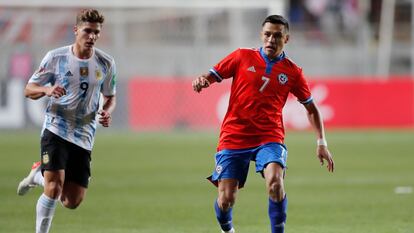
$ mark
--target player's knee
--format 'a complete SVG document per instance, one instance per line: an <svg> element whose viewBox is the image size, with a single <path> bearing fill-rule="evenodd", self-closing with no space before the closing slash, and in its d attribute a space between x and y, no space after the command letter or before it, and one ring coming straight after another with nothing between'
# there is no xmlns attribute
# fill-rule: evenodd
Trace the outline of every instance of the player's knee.
<svg viewBox="0 0 414 233"><path fill-rule="evenodd" d="M222 197L218 199L218 205L223 211L227 211L229 209L234 205L235 201L235 195L223 195Z"/></svg>
<svg viewBox="0 0 414 233"><path fill-rule="evenodd" d="M75 209L81 204L82 200L82 198L73 198L63 197L62 195L61 199L62 205L67 208L70 209Z"/></svg>
<svg viewBox="0 0 414 233"><path fill-rule="evenodd" d="M69 209L76 209L80 204L80 202L74 202L66 201L62 201L63 206Z"/></svg>
<svg viewBox="0 0 414 233"><path fill-rule="evenodd" d="M63 206L69 209L76 209L79 205L80 204L68 202L62 202Z"/></svg>
<svg viewBox="0 0 414 233"><path fill-rule="evenodd" d="M276 178L271 181L268 185L268 191L270 198L274 201L279 201L283 200L284 196L284 189L283 178L279 177L281 178Z"/></svg>
<svg viewBox="0 0 414 233"><path fill-rule="evenodd" d="M52 181L47 183L44 188L44 191L47 196L51 198L56 199L61 195L63 187L63 184L60 182L56 182Z"/></svg>

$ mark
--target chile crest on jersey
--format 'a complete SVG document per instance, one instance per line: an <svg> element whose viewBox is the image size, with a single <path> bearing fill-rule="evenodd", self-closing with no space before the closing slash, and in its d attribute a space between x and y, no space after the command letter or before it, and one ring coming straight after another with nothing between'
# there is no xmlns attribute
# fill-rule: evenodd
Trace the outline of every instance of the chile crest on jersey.
<svg viewBox="0 0 414 233"><path fill-rule="evenodd" d="M285 85L288 81L288 76L286 74L282 73L281 72L278 76L278 80L281 85Z"/></svg>

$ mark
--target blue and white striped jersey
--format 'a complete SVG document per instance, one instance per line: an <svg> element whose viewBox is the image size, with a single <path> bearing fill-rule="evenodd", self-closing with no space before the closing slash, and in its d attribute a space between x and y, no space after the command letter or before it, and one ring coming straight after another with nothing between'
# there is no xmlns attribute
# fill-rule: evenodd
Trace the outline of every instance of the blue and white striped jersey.
<svg viewBox="0 0 414 233"><path fill-rule="evenodd" d="M47 107L45 119L42 132L46 129L68 141L88 150L92 150L96 128L96 122L95 118L99 108L100 92L105 96L113 96L116 92L116 68L114 60L111 56L96 48L95 48L92 56L88 59L78 59L72 52L72 46L65 46L48 52L42 61L38 70L30 78L29 83L35 83L42 86L57 84L65 88L67 94L59 98L50 97Z"/></svg>

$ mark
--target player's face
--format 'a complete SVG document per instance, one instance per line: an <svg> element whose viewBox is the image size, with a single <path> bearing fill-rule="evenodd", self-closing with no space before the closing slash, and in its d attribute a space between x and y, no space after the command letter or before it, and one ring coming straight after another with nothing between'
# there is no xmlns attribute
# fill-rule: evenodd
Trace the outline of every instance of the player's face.
<svg viewBox="0 0 414 233"><path fill-rule="evenodd" d="M101 24L99 23L95 23L85 22L78 25L77 24L74 28L74 32L76 37L75 42L78 45L82 52L91 52L97 40L100 36L101 28Z"/></svg>
<svg viewBox="0 0 414 233"><path fill-rule="evenodd" d="M275 24L268 22L266 23L265 23L262 29L261 36L261 40L262 38L264 52L270 59L274 59L275 58L282 53L284 45L288 42L289 38L289 36L286 29L284 25L280 24Z"/></svg>

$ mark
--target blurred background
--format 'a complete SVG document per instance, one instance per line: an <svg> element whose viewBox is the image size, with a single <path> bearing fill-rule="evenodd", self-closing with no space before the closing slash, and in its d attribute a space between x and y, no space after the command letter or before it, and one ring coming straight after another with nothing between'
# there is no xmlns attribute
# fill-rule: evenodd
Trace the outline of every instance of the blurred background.
<svg viewBox="0 0 414 233"><path fill-rule="evenodd" d="M97 46L115 57L118 70L118 105L113 129L131 129L135 131L187 129L217 129L226 110L230 80L197 95L191 92L191 80L207 70L238 47L261 47L259 36L262 21L268 14L282 14L291 21L291 39L286 49L287 55L304 69L311 85L314 97L322 107L327 127L414 127L414 81L414 21L412 14L414 7L411 0L254 0L194 0L190 1L182 0L80 1L74 0L48 1L0 0L0 128L10 129L37 128L42 125L44 100L32 103L21 96L21 90L44 56L51 49L73 43L73 28L76 13L79 9L91 6L102 10L106 18L102 34ZM285 124L291 128L305 128L309 126L305 116L296 113L304 111L293 99L288 101L285 111Z"/></svg>
<svg viewBox="0 0 414 233"><path fill-rule="evenodd" d="M215 84L198 94L192 91L191 81L238 47L261 47L259 34L263 20L270 14L282 14L291 21L291 36L285 53L303 69L324 118L329 146L336 163L335 173L330 175L315 157L316 136L310 129L303 106L290 96L284 109L284 123L287 129L286 144L289 149L288 167L285 185L289 198L287 232L326 233L414 233L414 145L414 0L117 0L0 0L0 210L0 232L33 232L35 206L42 189L38 187L24 197L16 196L17 183L28 173L32 161L39 160L39 137L47 97L34 102L23 97L23 88L48 50L74 43L73 29L76 14L81 8L91 7L100 9L106 17L98 47L114 56L118 69L117 104L112 128L98 129L93 155L92 178L86 199L76 212L58 207L51 232L68 233L78 232L99 233L219 233L212 206L217 192L205 178L214 170L214 156L220 125L228 104L231 79ZM234 222L238 233L269 232L267 212L268 199L263 180L252 165L246 188L241 190L234 212Z"/></svg>

